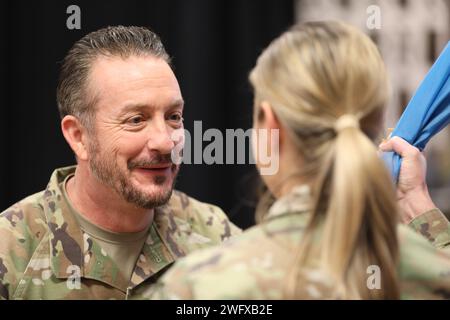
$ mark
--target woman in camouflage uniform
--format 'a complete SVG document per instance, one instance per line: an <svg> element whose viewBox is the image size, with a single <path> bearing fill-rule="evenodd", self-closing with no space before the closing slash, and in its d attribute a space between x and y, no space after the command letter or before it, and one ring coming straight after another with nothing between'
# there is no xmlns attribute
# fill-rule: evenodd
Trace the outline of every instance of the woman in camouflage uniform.
<svg viewBox="0 0 450 320"><path fill-rule="evenodd" d="M216 299L241 299L326 298L363 299L436 298L450 294L450 255L441 248L448 244L448 224L436 209L428 213L418 222L412 222L409 227L400 225L394 187L374 144L381 131L384 107L388 96L387 76L382 59L374 43L364 34L351 26L338 22L313 22L295 26L278 38L262 53L250 75L250 80L255 90L254 129L279 129L279 140L263 141L272 147L275 143L279 149L279 170L275 175L261 176L276 200L270 207L262 205L258 209L263 212L260 223L222 246L197 252L176 262L174 266L147 294L147 298ZM429 241L417 233L413 228L427 235Z"/></svg>

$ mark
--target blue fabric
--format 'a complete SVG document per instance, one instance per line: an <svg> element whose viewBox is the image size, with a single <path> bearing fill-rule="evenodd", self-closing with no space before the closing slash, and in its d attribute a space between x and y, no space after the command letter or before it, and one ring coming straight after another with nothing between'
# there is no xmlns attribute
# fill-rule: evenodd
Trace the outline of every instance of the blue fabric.
<svg viewBox="0 0 450 320"><path fill-rule="evenodd" d="M397 124L390 137L399 136L422 151L430 139L447 125L450 123L450 42L449 42L424 79L409 103ZM395 182L398 182L401 163L401 157L397 153L391 152L385 152L382 157L389 169Z"/></svg>

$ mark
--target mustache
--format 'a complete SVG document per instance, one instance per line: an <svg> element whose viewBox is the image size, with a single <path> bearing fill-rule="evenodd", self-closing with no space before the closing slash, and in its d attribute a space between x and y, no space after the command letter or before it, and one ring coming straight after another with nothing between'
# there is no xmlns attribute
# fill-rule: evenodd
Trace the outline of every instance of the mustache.
<svg viewBox="0 0 450 320"><path fill-rule="evenodd" d="M174 165L171 159L171 154L168 154L164 155L158 155L149 160L145 159L136 160L130 161L128 163L128 169L131 170L140 167L155 165Z"/></svg>

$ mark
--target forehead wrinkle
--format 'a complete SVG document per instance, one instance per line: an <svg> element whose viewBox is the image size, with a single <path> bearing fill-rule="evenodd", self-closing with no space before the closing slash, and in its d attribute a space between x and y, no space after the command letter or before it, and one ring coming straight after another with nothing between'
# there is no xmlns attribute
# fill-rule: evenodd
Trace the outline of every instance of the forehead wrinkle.
<svg viewBox="0 0 450 320"><path fill-rule="evenodd" d="M109 59L98 59L92 67L95 71L99 71L103 76L102 84L109 84L111 79L120 79L125 86L130 83L134 83L134 87L140 87L139 83L144 84L141 86L145 87L149 85L156 88L166 87L170 88L179 87L178 83L174 74L166 62L154 58L144 59L137 57L130 57L127 59L121 59L117 58ZM113 80L112 84L115 84Z"/></svg>
<svg viewBox="0 0 450 320"><path fill-rule="evenodd" d="M124 105L126 109L120 108L119 113L129 112L130 110L156 108L164 105L164 109L172 108L177 104L181 105L184 103L181 94L178 83L171 70L169 74L164 71L162 75L160 72L144 72L132 65L128 68L124 69L122 64L119 68L107 69L103 68L107 62L127 62L113 59L113 61L101 60L97 60L91 69L90 76L90 86L96 94L101 105L117 106ZM175 100L170 105L166 106L166 102L162 102L161 97L169 98L165 101ZM138 101L140 100L133 101L136 97L141 97L146 100ZM153 95L156 99L153 105L150 99ZM157 66L156 70L161 70L161 66ZM126 70L123 74L120 70ZM129 102L130 107L126 106ZM163 96L159 95L161 91ZM92 76L95 74L100 76ZM112 81L115 77L116 81Z"/></svg>

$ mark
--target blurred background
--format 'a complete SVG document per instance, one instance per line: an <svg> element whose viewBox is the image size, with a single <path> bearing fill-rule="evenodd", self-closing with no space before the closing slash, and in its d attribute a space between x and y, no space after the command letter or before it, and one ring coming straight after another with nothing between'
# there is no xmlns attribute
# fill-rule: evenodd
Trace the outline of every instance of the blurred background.
<svg viewBox="0 0 450 320"><path fill-rule="evenodd" d="M81 1L41 1L7 0L0 2L0 199L0 211L26 196L44 189L53 170L58 167L74 164L75 160L60 131L55 95L56 84L60 62L73 43L88 33L108 25L136 25L148 27L159 34L173 60L174 69L185 100L185 127L191 132L195 120L203 121L203 130L210 128L226 129L251 128L252 94L247 77L259 54L272 40L294 23L311 20L336 19L347 21L367 32L378 45L386 62L391 79L392 91L386 121L386 128L393 127L420 82L449 39L450 23L450 0L196 0L139 1L135 0ZM178 179L177 188L200 200L221 206L238 226L246 228L254 223L253 213L255 203L253 193L257 187L256 171L252 165L183 165ZM434 200L445 213L450 214L450 129L446 129L433 139L426 151L428 162L428 182ZM81 11L81 29L67 29L66 22L70 14L65 11L71 5L77 5ZM381 24L373 29L367 22L371 14L367 9L375 4L379 10Z"/></svg>
<svg viewBox="0 0 450 320"><path fill-rule="evenodd" d="M295 4L295 21L301 21L331 19L343 20L352 24L369 34L378 46L386 63L391 83L391 98L387 109L386 124L386 131L394 127L399 118L410 99L432 65L450 39L450 0L297 0ZM447 127L432 139L425 150L425 154L428 162L427 180L431 195L437 206L449 217L450 213L450 127ZM376 6L379 10L381 23L379 28L374 27L369 18L377 12L372 6Z"/></svg>

